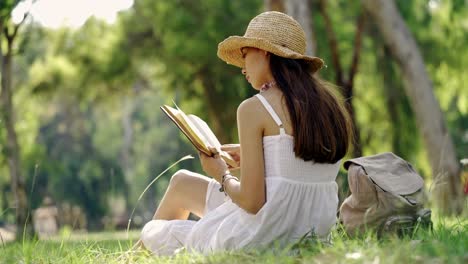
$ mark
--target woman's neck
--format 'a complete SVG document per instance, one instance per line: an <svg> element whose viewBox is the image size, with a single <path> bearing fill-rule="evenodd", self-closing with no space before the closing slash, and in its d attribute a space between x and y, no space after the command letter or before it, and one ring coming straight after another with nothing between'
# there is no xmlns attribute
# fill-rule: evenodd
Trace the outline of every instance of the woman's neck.
<svg viewBox="0 0 468 264"><path fill-rule="evenodd" d="M273 88L277 88L276 82L274 81L275 80L271 81L264 83L261 87L259 91L261 92L265 92Z"/></svg>
<svg viewBox="0 0 468 264"><path fill-rule="evenodd" d="M275 85L263 91L261 90L258 92L264 96L268 96L268 97L272 96L274 97L278 96L281 97L283 96L283 92Z"/></svg>

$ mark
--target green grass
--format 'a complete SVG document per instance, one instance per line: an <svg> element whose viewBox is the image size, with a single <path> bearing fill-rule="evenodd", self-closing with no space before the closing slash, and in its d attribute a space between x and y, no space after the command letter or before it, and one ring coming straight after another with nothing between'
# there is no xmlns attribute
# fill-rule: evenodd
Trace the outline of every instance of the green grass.
<svg viewBox="0 0 468 264"><path fill-rule="evenodd" d="M82 234L70 236L62 234L62 237L44 241L15 242L0 247L0 263L348 263L468 263L468 220L464 218L452 220L443 219L435 222L433 233L423 229L416 233L413 238L404 238L388 237L378 240L374 235L370 233L360 238L349 238L338 231L333 231L333 244L324 244L311 240L306 240L292 248L287 250L241 251L204 256L195 254L181 253L173 257L158 258L143 252L131 254L126 254L132 243L138 235L136 231L130 234L129 240L124 233L106 233Z"/></svg>

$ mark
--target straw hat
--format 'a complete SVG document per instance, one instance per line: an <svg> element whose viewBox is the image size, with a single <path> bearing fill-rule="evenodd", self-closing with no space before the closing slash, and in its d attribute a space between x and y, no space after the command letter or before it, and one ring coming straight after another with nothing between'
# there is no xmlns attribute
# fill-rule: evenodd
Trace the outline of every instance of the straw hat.
<svg viewBox="0 0 468 264"><path fill-rule="evenodd" d="M317 57L313 57L304 55L306 50L306 43L305 34L300 24L291 17L283 13L274 11L271 11L262 13L251 20L244 35L245 36L232 36L219 43L217 55L223 60L230 64L240 67L244 67L244 60L242 56L241 48L246 47L253 47L267 51L281 57L295 59L299 59L307 61L311 64L314 72L320 69L323 65L323 60Z"/></svg>

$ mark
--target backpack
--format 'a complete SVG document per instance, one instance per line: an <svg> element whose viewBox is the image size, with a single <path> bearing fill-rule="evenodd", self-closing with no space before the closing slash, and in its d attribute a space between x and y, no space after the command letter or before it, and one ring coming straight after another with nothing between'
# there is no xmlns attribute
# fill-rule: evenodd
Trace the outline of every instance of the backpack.
<svg viewBox="0 0 468 264"><path fill-rule="evenodd" d="M345 230L349 235L353 236L368 230L376 230L379 237L386 233L395 232L399 234L411 234L418 225L428 226L432 227L430 210L424 209L423 204L426 200L423 188L425 183L422 178L409 163L391 152L387 152L373 156L361 157L349 160L344 163L344 167L348 170L348 182L351 195L344 200L339 210L339 218Z"/></svg>

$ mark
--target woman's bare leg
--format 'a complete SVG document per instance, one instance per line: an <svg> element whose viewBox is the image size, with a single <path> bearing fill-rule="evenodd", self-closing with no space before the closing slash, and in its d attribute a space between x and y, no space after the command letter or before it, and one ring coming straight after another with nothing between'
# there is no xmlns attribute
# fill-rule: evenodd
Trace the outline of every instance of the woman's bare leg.
<svg viewBox="0 0 468 264"><path fill-rule="evenodd" d="M205 207L206 194L208 185L210 178L187 170L178 170L172 177L168 187L152 219L170 220L179 219L187 219L190 212L192 212L202 218ZM144 249L144 245L139 239L130 251L136 251L140 249Z"/></svg>
<svg viewBox="0 0 468 264"><path fill-rule="evenodd" d="M208 185L210 178L187 170L178 170L172 177L169 185L152 219L172 220L177 219L187 219L190 212L202 217L205 207L206 194Z"/></svg>

